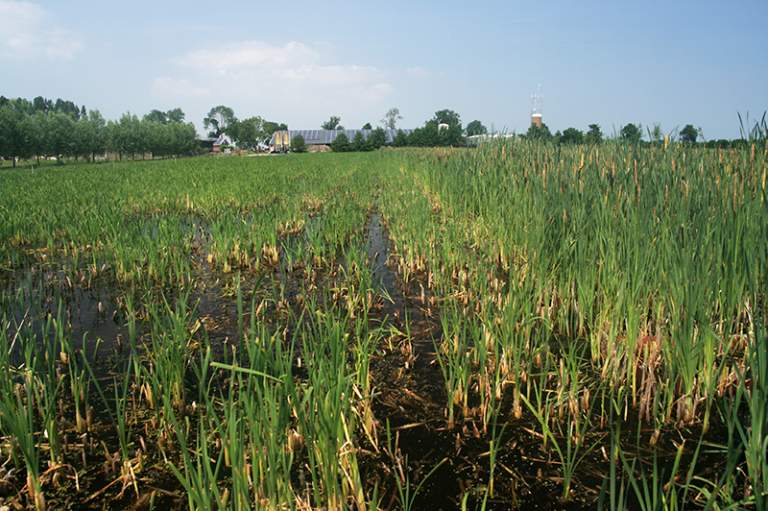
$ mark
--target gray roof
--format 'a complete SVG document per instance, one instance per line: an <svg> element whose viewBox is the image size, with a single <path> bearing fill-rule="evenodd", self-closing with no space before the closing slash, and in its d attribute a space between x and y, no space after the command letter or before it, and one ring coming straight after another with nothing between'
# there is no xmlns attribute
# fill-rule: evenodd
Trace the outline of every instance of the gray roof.
<svg viewBox="0 0 768 511"><path fill-rule="evenodd" d="M233 140L229 136L224 133L223 133L219 135L219 137L212 143L215 145L234 145Z"/></svg>
<svg viewBox="0 0 768 511"><path fill-rule="evenodd" d="M340 133L344 133L351 142L359 131L366 140L374 130L370 129L323 130L322 128L317 130L288 130L290 140L297 135L301 135L307 145L328 145L332 143ZM406 134L410 134L411 129L384 129L386 139L386 143L392 143L398 131L402 131ZM276 134L273 134L270 140L270 145L275 145Z"/></svg>

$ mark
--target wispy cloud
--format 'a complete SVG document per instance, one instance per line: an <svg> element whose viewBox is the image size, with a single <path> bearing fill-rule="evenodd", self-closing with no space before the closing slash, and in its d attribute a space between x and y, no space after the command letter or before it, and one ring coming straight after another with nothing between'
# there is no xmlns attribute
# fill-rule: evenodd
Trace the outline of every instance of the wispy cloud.
<svg viewBox="0 0 768 511"><path fill-rule="evenodd" d="M72 32L56 25L51 21L51 17L45 9L34 3L29 2L0 0L0 18L3 28L0 32L0 58L14 60L40 58L69 60L82 49L83 44L79 37Z"/></svg>
<svg viewBox="0 0 768 511"><path fill-rule="evenodd" d="M274 69L284 69L316 61L320 58L320 53L307 45L293 41L281 46L277 46L258 41L243 41L190 52L179 59L179 63L183 66L195 69L213 70L221 74L231 73L248 69L267 67Z"/></svg>
<svg viewBox="0 0 768 511"><path fill-rule="evenodd" d="M306 119L336 113L378 111L395 89L388 73L374 66L343 63L327 47L294 41L279 45L258 41L241 41L195 50L178 57L165 76L157 78L151 84L152 93L159 99L168 100L178 96L204 98L209 101L230 103L256 113L264 113L265 108L282 116Z"/></svg>

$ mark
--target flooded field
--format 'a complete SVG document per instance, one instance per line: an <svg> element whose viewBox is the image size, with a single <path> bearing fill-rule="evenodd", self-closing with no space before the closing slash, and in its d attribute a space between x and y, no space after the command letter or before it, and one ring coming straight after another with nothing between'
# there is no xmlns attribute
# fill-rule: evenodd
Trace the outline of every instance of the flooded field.
<svg viewBox="0 0 768 511"><path fill-rule="evenodd" d="M386 150L363 154L292 155L279 158L200 158L0 172L0 437L0 505L12 509L393 509L765 509L768 504L768 359L767 340L768 206L766 149L712 150L679 146L639 148L617 144L569 148L519 141L465 150Z"/></svg>

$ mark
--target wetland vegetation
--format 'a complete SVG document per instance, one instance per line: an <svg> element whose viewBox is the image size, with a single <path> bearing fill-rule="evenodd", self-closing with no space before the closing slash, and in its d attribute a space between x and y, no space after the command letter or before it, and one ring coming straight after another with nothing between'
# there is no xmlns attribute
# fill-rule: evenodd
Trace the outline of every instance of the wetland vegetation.
<svg viewBox="0 0 768 511"><path fill-rule="evenodd" d="M298 154L268 158L202 158L0 171L0 500L11 509L558 509L768 509L768 305L768 207L766 145L717 150L679 144L643 146L614 142L593 146L563 146L528 140L486 143L475 149L402 149L350 154Z"/></svg>

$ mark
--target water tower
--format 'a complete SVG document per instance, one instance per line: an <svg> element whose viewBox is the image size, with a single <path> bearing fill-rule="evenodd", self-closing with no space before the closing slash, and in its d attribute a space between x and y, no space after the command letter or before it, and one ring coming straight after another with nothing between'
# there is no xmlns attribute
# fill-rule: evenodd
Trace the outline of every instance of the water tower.
<svg viewBox="0 0 768 511"><path fill-rule="evenodd" d="M541 85L539 85L536 92L531 95L531 124L538 127L541 127L543 123L542 110L542 102Z"/></svg>

